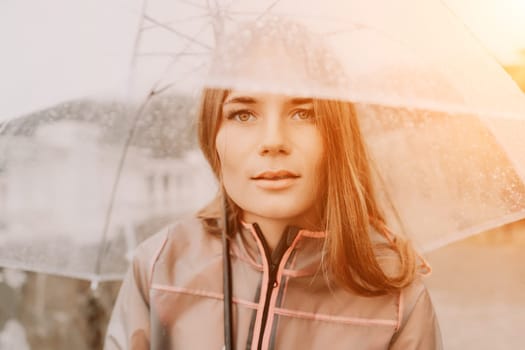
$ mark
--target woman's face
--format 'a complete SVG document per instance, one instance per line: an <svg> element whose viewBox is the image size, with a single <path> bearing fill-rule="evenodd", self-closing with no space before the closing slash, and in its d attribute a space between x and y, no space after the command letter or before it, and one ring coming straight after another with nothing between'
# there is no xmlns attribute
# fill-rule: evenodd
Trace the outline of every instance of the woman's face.
<svg viewBox="0 0 525 350"><path fill-rule="evenodd" d="M243 211L243 220L256 223L261 218L268 219L285 220L292 224L305 224L313 214L318 200L321 177L321 167L324 150L322 137L316 123L311 99L297 98L280 95L231 91L223 103L221 124L216 137L216 147L220 161L222 179L226 191L231 198Z"/></svg>

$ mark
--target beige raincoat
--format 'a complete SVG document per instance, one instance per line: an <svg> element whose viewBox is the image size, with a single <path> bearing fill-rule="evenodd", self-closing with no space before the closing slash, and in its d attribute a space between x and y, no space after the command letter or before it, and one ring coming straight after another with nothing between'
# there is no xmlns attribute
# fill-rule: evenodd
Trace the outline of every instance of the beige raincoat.
<svg viewBox="0 0 525 350"><path fill-rule="evenodd" d="M321 248L325 234L290 228L272 254L267 253L258 226L245 224L243 230L231 240L233 288L233 308L235 343L237 349L361 349L433 350L442 348L438 324L429 295L419 278L399 294L376 297L359 296L327 281L320 269ZM200 218L186 220L152 237L138 247L132 266L124 281L108 328L105 349L163 349L220 350L224 347L223 314L222 249L220 236L205 231ZM378 254L379 259L386 257Z"/></svg>

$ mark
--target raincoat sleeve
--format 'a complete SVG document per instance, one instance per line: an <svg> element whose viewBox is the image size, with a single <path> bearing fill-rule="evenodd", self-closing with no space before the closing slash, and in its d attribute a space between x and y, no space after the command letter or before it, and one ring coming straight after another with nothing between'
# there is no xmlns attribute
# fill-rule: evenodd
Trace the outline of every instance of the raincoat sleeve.
<svg viewBox="0 0 525 350"><path fill-rule="evenodd" d="M392 350L440 350L443 348L442 343L441 334L437 318L428 291L422 284L417 283L416 287L404 292L404 295L400 298L402 307L400 307L401 317L400 327L392 339L389 349Z"/></svg>
<svg viewBox="0 0 525 350"><path fill-rule="evenodd" d="M115 304L107 330L104 348L106 350L122 350L126 349L139 350L148 350L150 347L150 323L149 292L151 273L151 269L156 253L163 242L165 235L158 234L146 241L137 248L132 264L125 277Z"/></svg>

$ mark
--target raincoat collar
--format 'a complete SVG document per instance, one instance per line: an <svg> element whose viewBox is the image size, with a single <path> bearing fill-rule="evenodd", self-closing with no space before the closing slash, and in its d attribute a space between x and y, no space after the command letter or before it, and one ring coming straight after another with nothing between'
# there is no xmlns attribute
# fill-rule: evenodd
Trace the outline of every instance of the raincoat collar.
<svg viewBox="0 0 525 350"><path fill-rule="evenodd" d="M321 265L324 241L326 236L326 232L320 231L311 231L293 226L289 226L284 232L277 246L272 252L266 251L264 239L257 224L242 222L239 233L230 238L232 241L232 255L242 260L246 260L259 269L264 269L264 256L268 257L268 264L275 262L288 251L294 255L293 262L290 262L287 267L287 273L306 275L312 275L320 269Z"/></svg>

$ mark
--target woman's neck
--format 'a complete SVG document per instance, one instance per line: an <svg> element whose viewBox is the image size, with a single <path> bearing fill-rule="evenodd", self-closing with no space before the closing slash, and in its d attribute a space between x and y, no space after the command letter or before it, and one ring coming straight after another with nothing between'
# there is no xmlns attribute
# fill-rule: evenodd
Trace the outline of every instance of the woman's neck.
<svg viewBox="0 0 525 350"><path fill-rule="evenodd" d="M247 219L246 221L252 223L256 222L260 228L265 239L271 251L273 251L277 245L283 234L287 226L289 226L287 222L283 221L280 221L272 219L260 218L255 219L257 220L251 220Z"/></svg>
<svg viewBox="0 0 525 350"><path fill-rule="evenodd" d="M303 216L299 218L283 218L285 219L268 218L248 213L243 213L243 221L249 223L257 223L260 228L268 246L273 251L280 240L287 227L294 226L304 229L318 230L318 223L308 219L316 216L313 215Z"/></svg>

